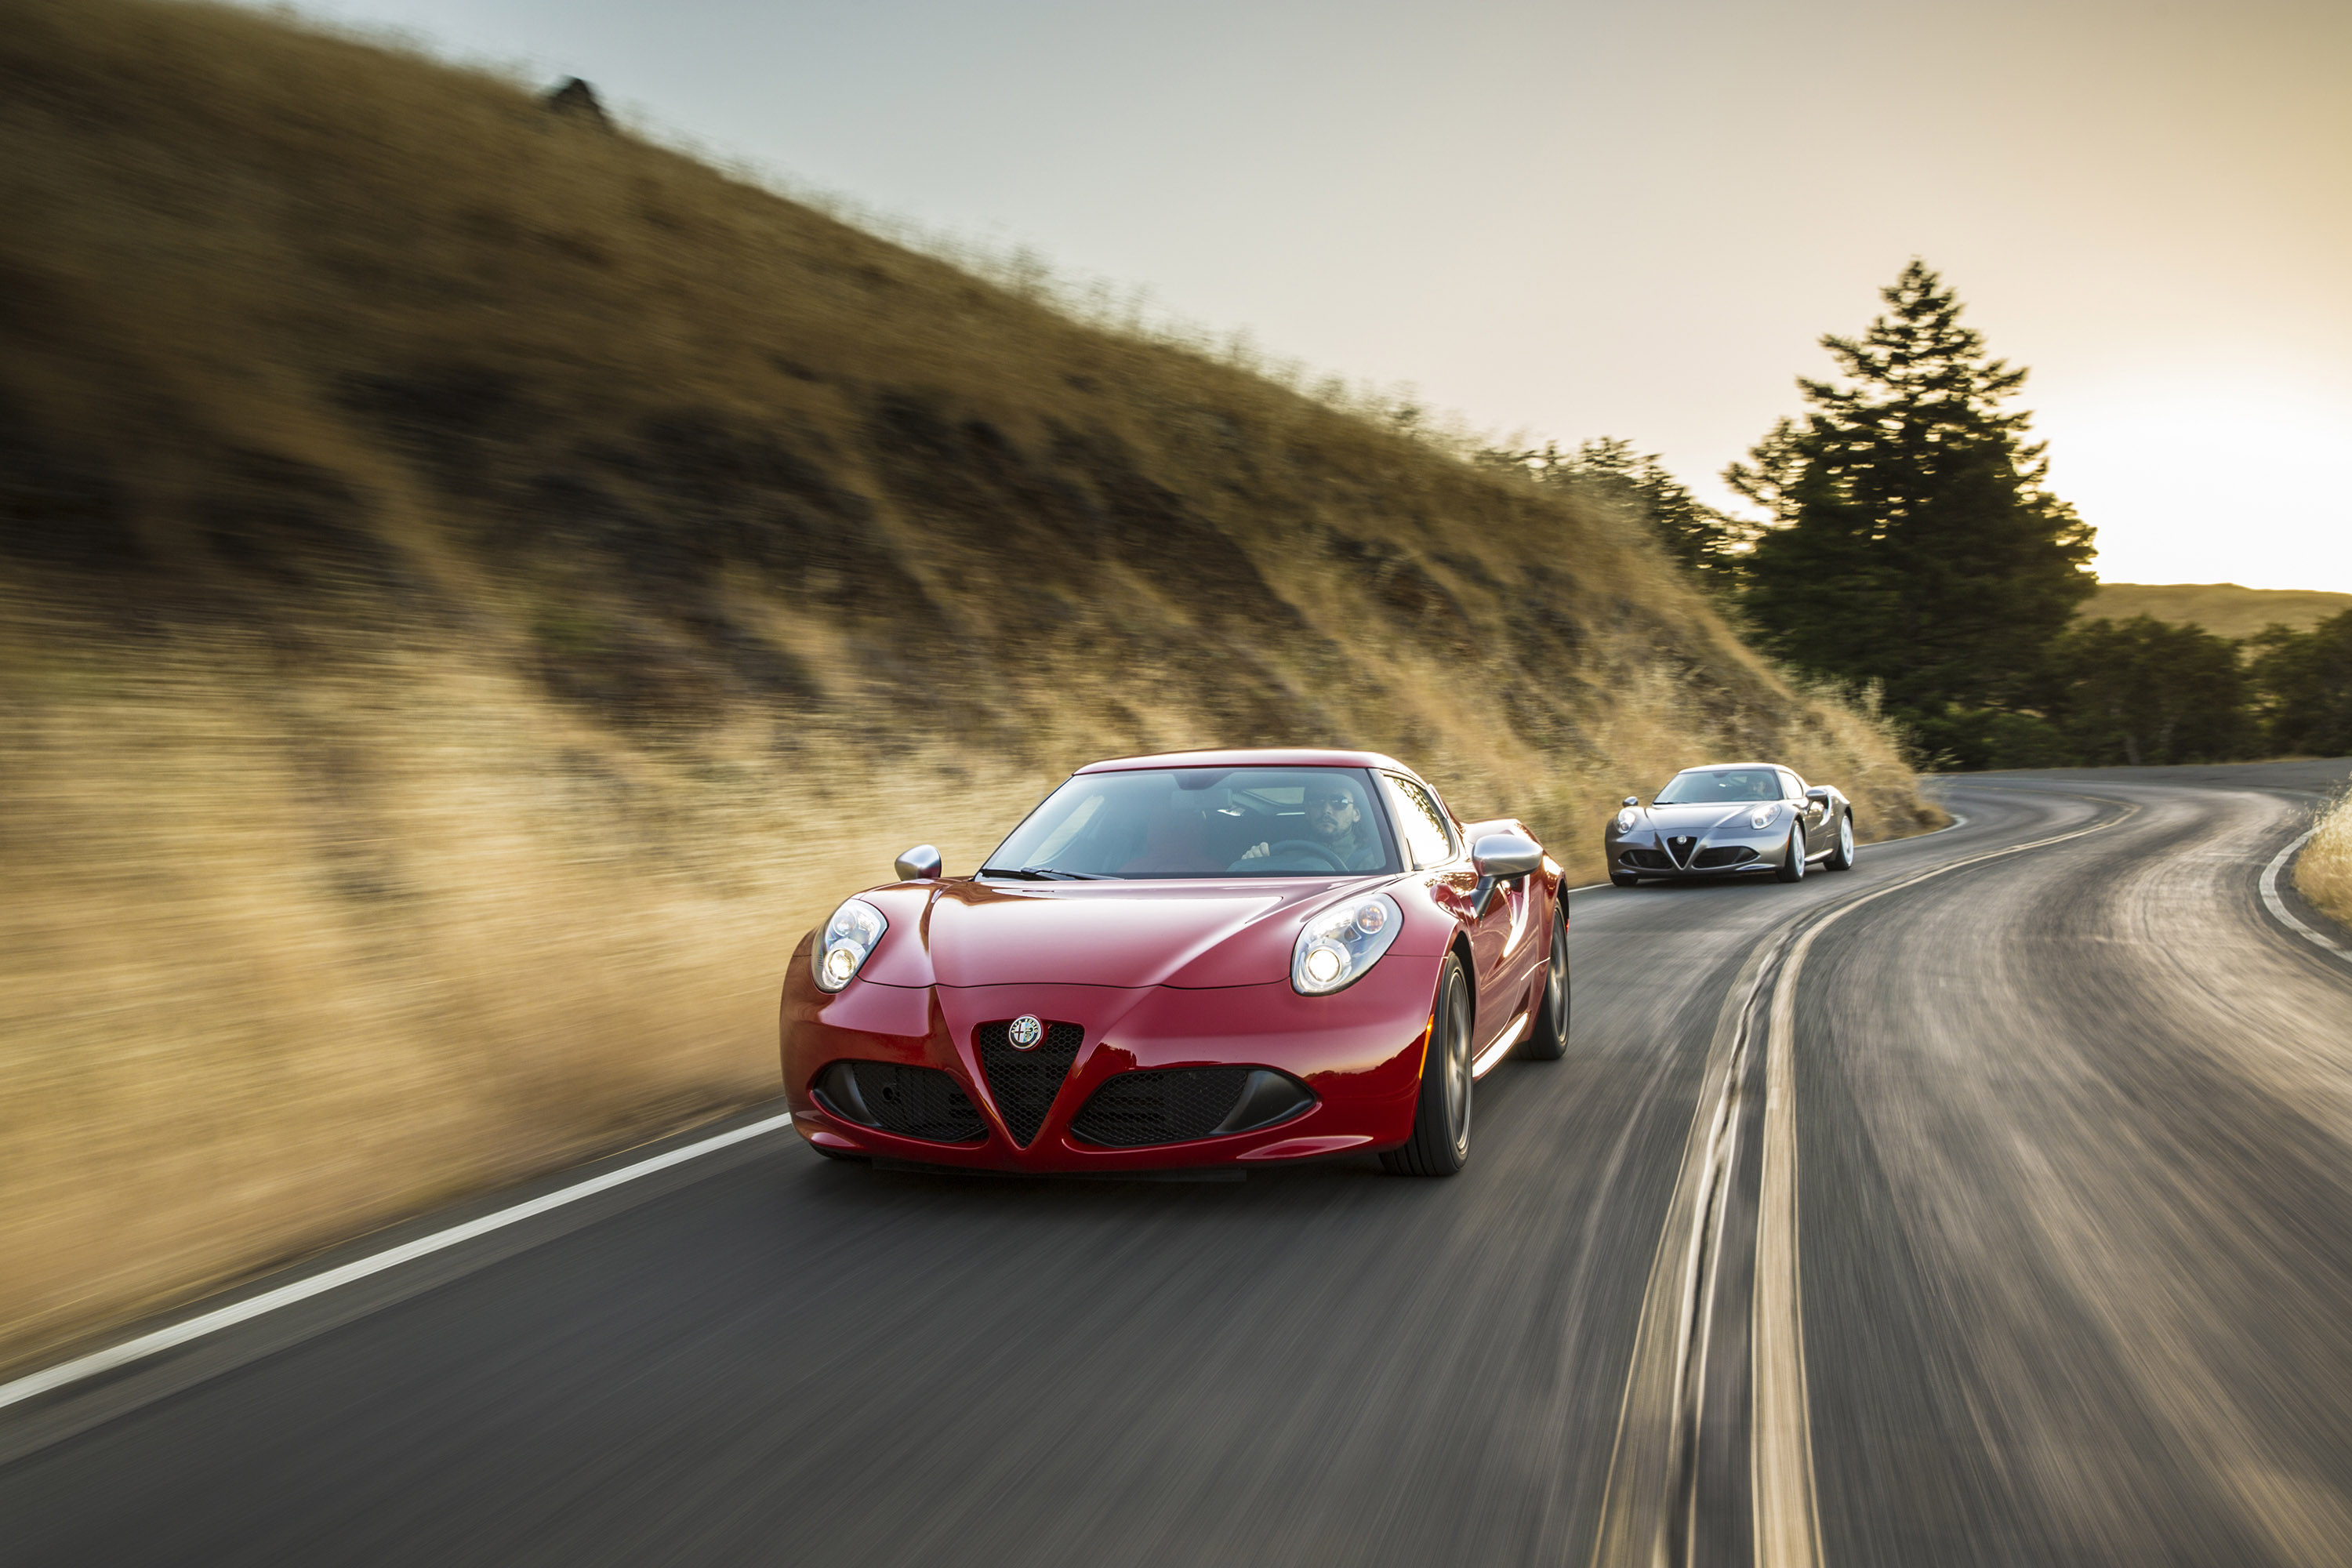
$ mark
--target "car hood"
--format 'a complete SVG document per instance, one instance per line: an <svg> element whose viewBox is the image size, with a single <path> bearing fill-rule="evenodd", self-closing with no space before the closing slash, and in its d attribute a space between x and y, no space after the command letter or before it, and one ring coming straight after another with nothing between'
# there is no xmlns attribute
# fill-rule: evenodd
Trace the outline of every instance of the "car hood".
<svg viewBox="0 0 2352 1568"><path fill-rule="evenodd" d="M1062 883L1006 886L996 882L954 881L940 884L914 921L891 911L892 928L862 973L870 981L887 984L966 986L1013 984L1067 984L1132 987L1163 984L1213 986L1260 984L1286 978L1299 920L1333 892L1364 879L1286 879L1274 881Z"/></svg>
<svg viewBox="0 0 2352 1568"><path fill-rule="evenodd" d="M1633 832L1646 826L1666 835L1704 835L1718 827L1735 827L1748 832L1748 817L1761 806L1776 803L1748 803L1727 805L1720 804L1656 806L1648 809Z"/></svg>

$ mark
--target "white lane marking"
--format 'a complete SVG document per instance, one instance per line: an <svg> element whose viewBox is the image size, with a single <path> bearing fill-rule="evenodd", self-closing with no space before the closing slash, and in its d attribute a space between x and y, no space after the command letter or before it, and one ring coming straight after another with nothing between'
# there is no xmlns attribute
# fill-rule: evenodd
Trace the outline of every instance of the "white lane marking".
<svg viewBox="0 0 2352 1568"><path fill-rule="evenodd" d="M1812 943L1832 925L1870 902L1951 871L2105 830L2137 816L2140 807L2127 804L2124 812L2107 822L1970 857L1921 872L1846 902L1812 924L1793 944L1776 978L1769 1013L1751 1328L1754 1357L1750 1442L1753 1534L1757 1568L1818 1568L1822 1563L1801 1321L1794 1075L1796 985Z"/></svg>
<svg viewBox="0 0 2352 1568"><path fill-rule="evenodd" d="M789 1112L751 1123L593 1178L106 1348L0 1384L0 1408L140 1360L648 1175L790 1125L792 1119Z"/></svg>
<svg viewBox="0 0 2352 1568"><path fill-rule="evenodd" d="M2278 852L2262 872L2259 884L2262 901L2273 917L2291 930L2340 960L2352 963L2352 952L2331 937L2316 930L2299 919L2286 907L2278 891L2279 878L2285 864L2316 832L2315 828L2303 834Z"/></svg>

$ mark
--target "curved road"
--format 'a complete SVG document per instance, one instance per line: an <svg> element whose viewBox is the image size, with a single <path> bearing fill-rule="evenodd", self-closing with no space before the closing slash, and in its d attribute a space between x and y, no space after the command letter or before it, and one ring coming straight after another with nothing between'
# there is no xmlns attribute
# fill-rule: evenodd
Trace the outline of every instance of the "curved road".
<svg viewBox="0 0 2352 1568"><path fill-rule="evenodd" d="M1964 826L1864 851L1857 869L1800 883L1588 891L1574 900L1574 1047L1560 1064L1507 1063L1479 1088L1474 1164L1447 1183L1386 1179L1369 1160L1221 1184L1075 1184L881 1174L821 1163L789 1136L763 1138L99 1384L0 1410L0 1562L17 1563L1584 1564L1588 1563L2314 1564L2352 1563L2352 968L2265 913L2256 879L2346 763L1969 776L1939 789Z"/></svg>

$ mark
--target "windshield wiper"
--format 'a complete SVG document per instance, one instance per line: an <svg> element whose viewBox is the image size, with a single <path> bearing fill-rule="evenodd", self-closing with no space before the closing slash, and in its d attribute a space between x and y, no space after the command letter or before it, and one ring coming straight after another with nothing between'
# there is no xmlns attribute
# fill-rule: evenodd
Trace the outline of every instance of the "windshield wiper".
<svg viewBox="0 0 2352 1568"><path fill-rule="evenodd" d="M1105 874L1085 873L1042 867L1013 868L982 866L979 874L984 876L996 876L1037 880L1084 880L1118 879Z"/></svg>

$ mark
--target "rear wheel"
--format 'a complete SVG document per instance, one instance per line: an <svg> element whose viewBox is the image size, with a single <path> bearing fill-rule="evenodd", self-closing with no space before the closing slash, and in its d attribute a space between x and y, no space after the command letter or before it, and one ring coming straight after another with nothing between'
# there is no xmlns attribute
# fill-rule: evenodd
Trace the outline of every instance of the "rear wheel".
<svg viewBox="0 0 2352 1568"><path fill-rule="evenodd" d="M1785 883L1794 883L1802 879L1806 869L1807 843L1801 824L1792 826L1786 849L1784 862L1776 871L1777 879Z"/></svg>
<svg viewBox="0 0 2352 1568"><path fill-rule="evenodd" d="M1529 1037L1517 1047L1517 1056L1533 1060L1558 1060L1566 1054L1570 1030L1570 967L1564 901L1556 904L1544 988L1538 1000L1537 1016Z"/></svg>
<svg viewBox="0 0 2352 1568"><path fill-rule="evenodd" d="M1824 863L1826 869L1839 871L1850 869L1854 863L1855 847L1852 813L1848 811L1841 815L1834 848Z"/></svg>
<svg viewBox="0 0 2352 1568"><path fill-rule="evenodd" d="M1641 880L1637 875L1629 871L1612 871L1610 875L1610 881L1614 885L1621 888L1630 888L1637 886Z"/></svg>
<svg viewBox="0 0 2352 1568"><path fill-rule="evenodd" d="M1465 1165L1469 1150L1472 1091L1470 1032L1471 1016L1467 983L1457 957L1446 957L1439 977L1412 1135L1402 1148L1380 1155L1384 1167L1392 1173L1420 1176L1444 1176L1455 1173Z"/></svg>

